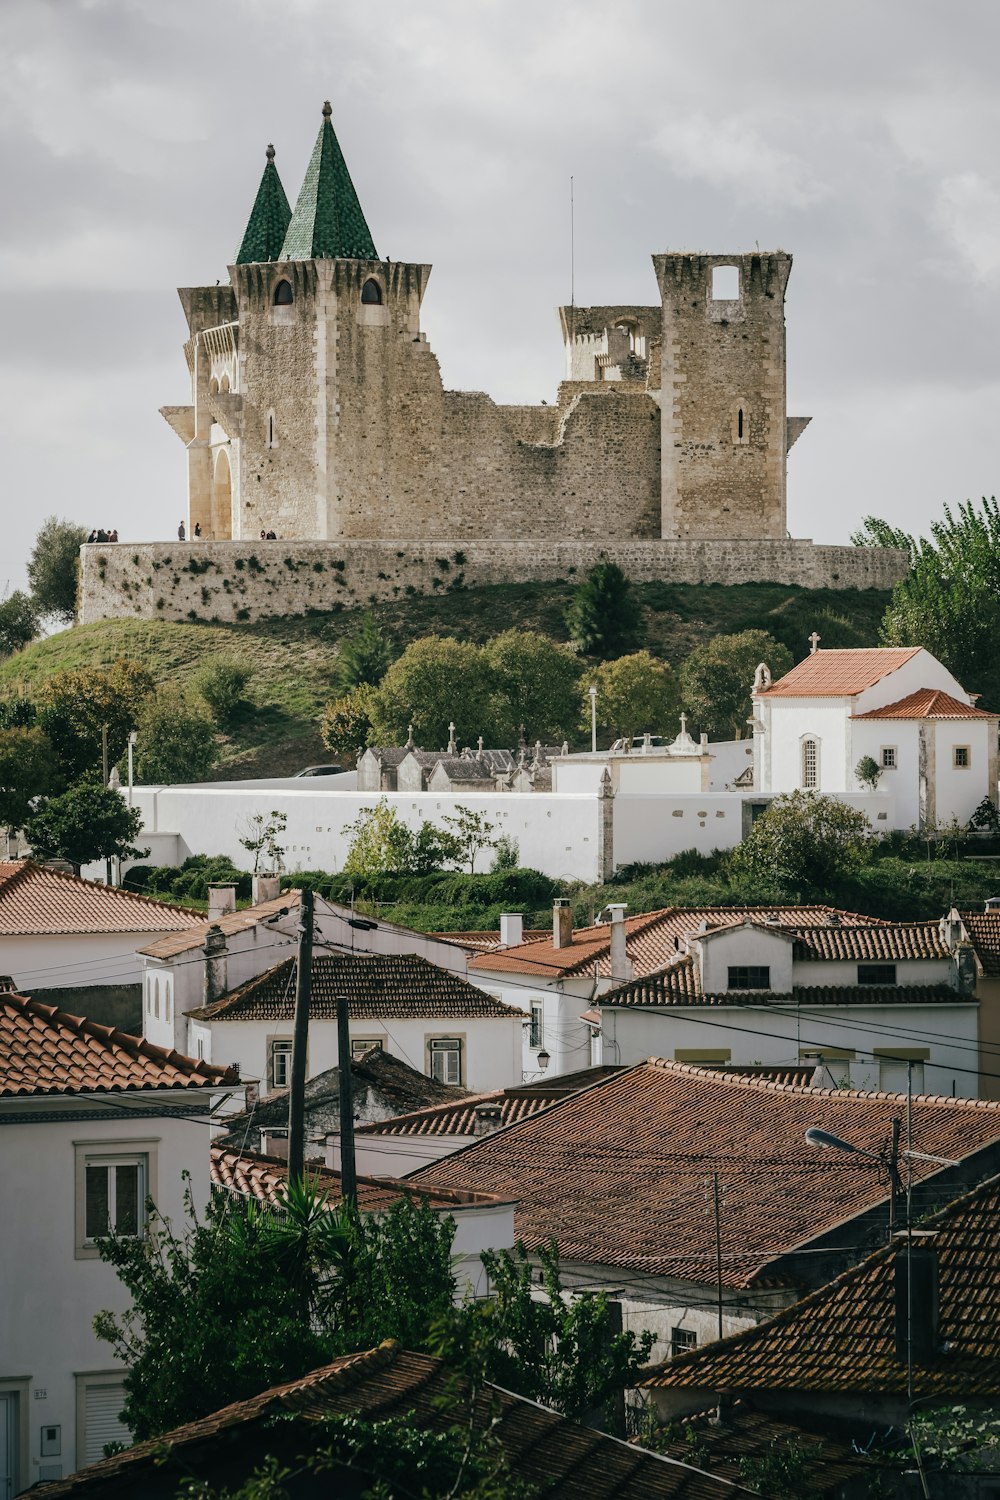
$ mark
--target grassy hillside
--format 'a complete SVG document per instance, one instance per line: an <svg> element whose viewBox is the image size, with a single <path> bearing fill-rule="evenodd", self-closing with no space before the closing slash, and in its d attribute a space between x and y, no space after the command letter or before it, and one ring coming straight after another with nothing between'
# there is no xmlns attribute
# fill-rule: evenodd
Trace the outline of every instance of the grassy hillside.
<svg viewBox="0 0 1000 1500"><path fill-rule="evenodd" d="M233 725L224 747L221 773L236 777L289 774L326 756L316 724L328 697L340 641L356 629L360 612L345 610L328 614L250 624L216 625L124 620L101 622L60 632L0 662L0 695L31 688L59 670L107 665L122 657L141 661L157 680L183 684L210 655L223 653L246 658L253 669L252 702ZM807 653L809 633L817 629L825 646L876 645L879 623L889 596L877 591L808 590L771 584L717 585L676 585L659 583L634 586L644 609L647 647L677 666L694 646L714 635L753 627L767 630L800 657ZM572 592L571 583L490 586L376 605L374 612L400 645L432 632L456 635L478 643L511 626L539 631L563 642L567 637L563 617Z"/></svg>

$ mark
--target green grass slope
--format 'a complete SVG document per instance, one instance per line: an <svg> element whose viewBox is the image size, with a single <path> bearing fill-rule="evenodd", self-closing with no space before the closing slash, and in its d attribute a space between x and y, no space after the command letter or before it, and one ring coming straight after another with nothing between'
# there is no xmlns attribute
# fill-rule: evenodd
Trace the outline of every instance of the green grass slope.
<svg viewBox="0 0 1000 1500"><path fill-rule="evenodd" d="M360 611L344 610L321 615L276 619L254 624L173 623L155 619L106 621L64 630L0 662L0 697L22 689L28 694L49 676L66 669L107 666L120 657L140 661L158 681L184 685L210 655L225 654L243 658L253 670L250 703L236 719L226 737L219 774L240 778L290 774L327 756L318 733L318 717L330 696L340 642L357 628ZM875 645L888 596L879 591L809 590L773 584L675 585L664 582L634 586L643 607L646 647L678 667L693 647L717 634L762 627L788 646L798 659L807 653L809 634L816 629L826 647ZM563 642L567 639L564 616L574 585L567 583L489 586L407 598L375 606L375 614L401 646L428 633L452 634L479 644L510 627L539 631Z"/></svg>

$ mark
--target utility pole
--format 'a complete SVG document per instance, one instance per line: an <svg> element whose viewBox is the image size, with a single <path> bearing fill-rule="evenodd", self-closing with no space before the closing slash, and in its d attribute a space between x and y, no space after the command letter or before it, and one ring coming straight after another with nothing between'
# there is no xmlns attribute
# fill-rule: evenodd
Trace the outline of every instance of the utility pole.
<svg viewBox="0 0 1000 1500"><path fill-rule="evenodd" d="M102 729L102 785L107 790L109 779L108 732L108 724L103 724ZM106 884L109 888L113 883L112 860L109 855L106 859Z"/></svg>
<svg viewBox="0 0 1000 1500"><path fill-rule="evenodd" d="M289 1092L289 1138L288 1171L289 1181L301 1181L304 1176L305 1148L305 1104L304 1095L306 1078L313 938L314 897L311 888L300 891L300 922L299 926L291 1076Z"/></svg>
<svg viewBox="0 0 1000 1500"><path fill-rule="evenodd" d="M356 1203L357 1187L353 1103L353 1082L351 1068L351 1052L349 1032L348 997L340 996L337 1001L340 1138L342 1199L352 1205Z"/></svg>

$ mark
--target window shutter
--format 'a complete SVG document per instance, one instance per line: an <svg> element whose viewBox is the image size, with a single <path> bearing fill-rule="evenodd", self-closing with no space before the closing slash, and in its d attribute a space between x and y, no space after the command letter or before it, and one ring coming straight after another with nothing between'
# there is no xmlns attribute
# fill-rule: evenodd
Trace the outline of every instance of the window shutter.
<svg viewBox="0 0 1000 1500"><path fill-rule="evenodd" d="M131 1444L131 1434L119 1417L125 1398L124 1385L120 1382L88 1385L85 1392L84 1405L85 1432L82 1457L78 1454L77 1465L86 1465L97 1462L104 1457L104 1444L113 1441Z"/></svg>

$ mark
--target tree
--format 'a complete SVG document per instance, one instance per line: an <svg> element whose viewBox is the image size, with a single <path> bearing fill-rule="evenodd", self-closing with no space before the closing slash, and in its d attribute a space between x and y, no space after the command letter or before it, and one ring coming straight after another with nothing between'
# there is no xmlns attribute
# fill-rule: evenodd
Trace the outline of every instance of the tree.
<svg viewBox="0 0 1000 1500"><path fill-rule="evenodd" d="M860 758L855 768L855 776L860 783L866 786L874 793L882 774L882 769L870 754Z"/></svg>
<svg viewBox="0 0 1000 1500"><path fill-rule="evenodd" d="M137 778L148 783L173 784L207 779L218 758L218 751L213 723L204 710L192 705L178 688L165 688L146 700L139 712L135 767Z"/></svg>
<svg viewBox="0 0 1000 1500"><path fill-rule="evenodd" d="M641 610L631 591L631 584L621 569L613 562L603 561L594 566L575 590L566 614L566 622L574 647L583 654L610 657L628 649L639 636L641 624Z"/></svg>
<svg viewBox="0 0 1000 1500"><path fill-rule="evenodd" d="M34 726L37 721L37 711L33 702L27 698L16 696L0 701L0 728L26 728Z"/></svg>
<svg viewBox="0 0 1000 1500"><path fill-rule="evenodd" d="M38 612L31 598L23 591L15 590L0 605L0 656L12 654L21 649L35 639L39 631Z"/></svg>
<svg viewBox="0 0 1000 1500"><path fill-rule="evenodd" d="M0 728L0 827L10 832L20 829L30 815L34 800L50 793L58 773L56 759L50 743L41 729L29 727Z"/></svg>
<svg viewBox="0 0 1000 1500"><path fill-rule="evenodd" d="M369 686L361 686L327 704L324 710L320 726L320 732L323 743L334 755L353 756L359 753L367 742L371 728L372 690Z"/></svg>
<svg viewBox="0 0 1000 1500"><path fill-rule="evenodd" d="M734 849L728 859L731 873L767 887L776 885L789 891L809 890L825 893L869 863L872 857L871 825L865 814L834 798L813 792L798 791L775 798L753 826L746 839Z"/></svg>
<svg viewBox="0 0 1000 1500"><path fill-rule="evenodd" d="M463 864L468 860L470 873L474 873L474 863L476 855L481 849L494 847L493 834L496 826L487 820L484 815L457 803L455 815L444 815L442 821L450 829L453 842L452 857Z"/></svg>
<svg viewBox="0 0 1000 1500"><path fill-rule="evenodd" d="M269 815L257 814L246 820L245 832L238 842L254 856L253 875L280 873L283 868L284 847L277 841L287 826L287 815L278 810L272 810Z"/></svg>
<svg viewBox="0 0 1000 1500"><path fill-rule="evenodd" d="M596 707L598 732L603 736L615 738L632 736L645 732L666 734L676 727L680 709L679 694L675 675L670 666L657 660L644 650L602 664L586 674L581 682L577 709L580 729L589 735L591 727L590 685L597 687Z"/></svg>
<svg viewBox="0 0 1000 1500"><path fill-rule="evenodd" d="M82 865L98 860L144 858L150 851L134 847L133 842L142 829L143 819L139 809L130 809L120 793L102 785L99 780L85 780L77 783L61 794L51 798L26 820L23 831L35 857L42 860L59 859L68 861L78 874Z"/></svg>
<svg viewBox="0 0 1000 1500"><path fill-rule="evenodd" d="M894 646L921 646L933 654L965 685L980 692L987 707L1000 706L1000 662L995 645L1000 629L1000 506L995 498L983 498L978 506L969 500L960 504L955 511L945 505L942 520L931 524L929 538L914 538L871 517L865 520L863 531L852 538L855 542L869 536L868 545L901 546L910 551L911 570L894 590L880 629L884 644Z"/></svg>
<svg viewBox="0 0 1000 1500"><path fill-rule="evenodd" d="M128 734L136 728L141 707L153 690L153 677L138 663L120 660L107 669L87 668L59 672L43 684L38 695L38 722L53 744L64 778L71 783L84 774L100 771L102 763L102 728L107 725L109 766L118 761L125 751Z"/></svg>
<svg viewBox="0 0 1000 1500"><path fill-rule="evenodd" d="M150 1233L140 1239L111 1236L98 1244L102 1258L114 1266L132 1301L125 1313L100 1312L94 1323L99 1337L111 1344L118 1362L126 1368L124 1417L137 1440L151 1437L329 1362L340 1354L373 1347L386 1338L396 1338L408 1349L428 1348L432 1328L449 1313L455 1287L450 1257L455 1222L403 1197L376 1218L347 1205L335 1205L308 1183L289 1184L280 1215L236 1197L215 1199L201 1219L188 1197L189 1222L179 1231L153 1213Z"/></svg>
<svg viewBox="0 0 1000 1500"><path fill-rule="evenodd" d="M253 675L253 670L247 663L228 656L219 655L208 658L194 677L193 684L196 692L201 696L219 725L225 725L231 720L244 697L245 691Z"/></svg>
<svg viewBox="0 0 1000 1500"><path fill-rule="evenodd" d="M342 642L337 660L334 682L339 695L344 696L363 686L378 686L398 653L390 636L383 630L372 610L364 612L358 630Z"/></svg>
<svg viewBox="0 0 1000 1500"><path fill-rule="evenodd" d="M476 646L450 638L431 635L411 643L389 669L371 698L372 743L404 744L411 723L417 744L442 746L448 742L450 722L454 722L459 739L472 744L480 733L488 738L492 733L491 674L482 653Z"/></svg>
<svg viewBox="0 0 1000 1500"><path fill-rule="evenodd" d="M693 650L684 663L681 672L681 693L685 708L692 716L699 730L717 738L740 739L747 734L747 722L752 709L751 692L756 666L763 661L769 666L775 680L787 673L794 664L793 653L762 630L746 630L736 634L717 636Z"/></svg>
<svg viewBox="0 0 1000 1500"><path fill-rule="evenodd" d="M87 539L87 531L79 525L52 515L45 520L37 535L26 567L34 605L40 615L54 618L63 623L71 623L75 616L76 606L79 548Z"/></svg>
<svg viewBox="0 0 1000 1500"><path fill-rule="evenodd" d="M573 733L577 711L576 686L581 667L570 650L535 632L512 629L492 638L481 650L492 677L493 719L500 743L515 744L523 724L528 741L558 742Z"/></svg>
<svg viewBox="0 0 1000 1500"><path fill-rule="evenodd" d="M355 821L341 831L352 838L344 864L344 872L365 879L375 879L389 872L408 873L429 873L456 859L459 853L457 839L427 820L415 834L400 818L395 810L383 796L374 807L362 810Z"/></svg>

